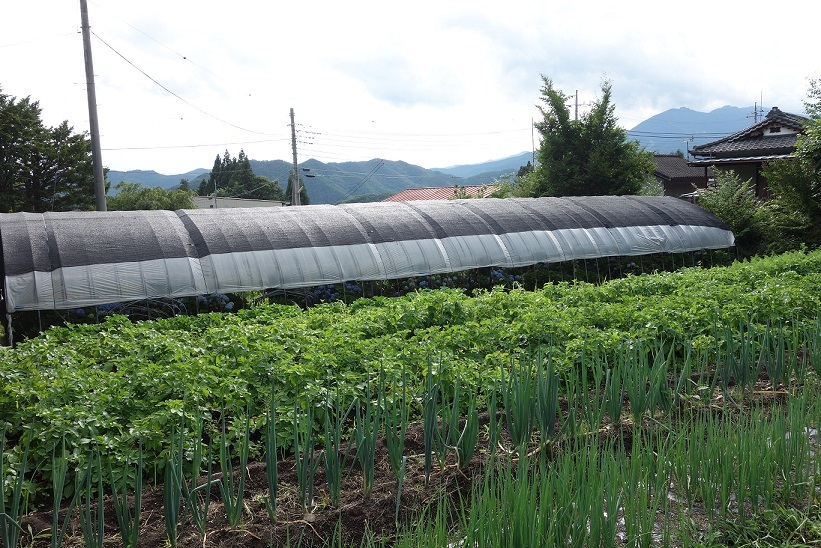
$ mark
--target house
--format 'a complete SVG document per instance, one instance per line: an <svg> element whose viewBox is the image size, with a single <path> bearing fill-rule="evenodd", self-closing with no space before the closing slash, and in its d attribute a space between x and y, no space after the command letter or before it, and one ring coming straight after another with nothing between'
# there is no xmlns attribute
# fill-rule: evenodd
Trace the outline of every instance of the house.
<svg viewBox="0 0 821 548"><path fill-rule="evenodd" d="M396 202L426 200L441 200L471 198L485 198L490 196L494 192L498 190L498 187L494 185L470 185L466 186L454 185L455 186L415 188L406 189L381 201L386 202Z"/></svg>
<svg viewBox="0 0 821 548"><path fill-rule="evenodd" d="M655 165L653 175L663 186L665 195L679 197L692 193L695 187L704 187L704 170L699 167L691 166L683 156L675 154L655 154L652 160ZM712 180L712 172L708 167L708 178Z"/></svg>
<svg viewBox="0 0 821 548"><path fill-rule="evenodd" d="M703 168L702 182L699 186L705 187L707 183L707 170L711 167L716 170L734 170L742 180L751 179L758 197L766 197L767 191L766 179L761 174L763 165L768 161L791 157L795 150L797 136L804 131L805 117L783 112L774 106L764 118L745 129L718 140L694 147L690 152L693 157L689 165Z"/></svg>

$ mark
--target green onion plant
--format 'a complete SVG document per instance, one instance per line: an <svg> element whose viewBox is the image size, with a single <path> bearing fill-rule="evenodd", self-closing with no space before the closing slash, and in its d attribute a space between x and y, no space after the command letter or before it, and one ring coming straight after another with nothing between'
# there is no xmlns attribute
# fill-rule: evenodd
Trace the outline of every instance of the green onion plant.
<svg viewBox="0 0 821 548"><path fill-rule="evenodd" d="M422 399L424 450L425 484L429 482L430 476L432 469L434 448L438 434L438 410L440 395L440 385L434 375L431 357L428 355L425 388Z"/></svg>
<svg viewBox="0 0 821 548"><path fill-rule="evenodd" d="M128 502L130 465L126 463L118 483L110 461L108 465L113 504L124 548L136 548L138 543L142 493L143 469L143 451L142 444L140 440L138 450L137 460L134 471L134 496L133 511Z"/></svg>
<svg viewBox="0 0 821 548"><path fill-rule="evenodd" d="M13 481L14 486L10 500L6 500L5 486L7 479L7 471L5 465L5 443L7 427L5 424L0 437L0 538L3 542L3 546L16 548L22 531L21 518L25 511L23 488L28 461L29 443L25 444L19 468Z"/></svg>
<svg viewBox="0 0 821 548"><path fill-rule="evenodd" d="M501 372L503 403L508 432L512 442L519 452L520 456L526 452L527 445L531 438L534 424L535 408L534 388L529 369L519 362L512 361L507 378L503 368Z"/></svg>
<svg viewBox="0 0 821 548"><path fill-rule="evenodd" d="M104 509L104 486L100 452L98 448L94 446L88 454L86 465L80 484L82 485L82 504L80 510L80 527L86 548L102 548L104 543L105 524ZM93 496L96 491L97 501L93 501Z"/></svg>
<svg viewBox="0 0 821 548"><path fill-rule="evenodd" d="M384 427L385 439L391 468L398 481L400 473L403 468L403 457L409 410L407 392L407 373L403 365L400 380L392 382L390 398L388 397L384 371L380 371L379 394L378 398L384 411Z"/></svg>
<svg viewBox="0 0 821 548"><path fill-rule="evenodd" d="M53 500L52 507L52 524L50 540L50 544L51 548L61 548L70 519L78 498L78 491L74 490L63 519L62 526L60 523L60 511L64 495L67 474L69 463L69 459L65 447L65 438L62 438L58 455L56 446L52 453L52 496ZM0 505L0 513L5 513L2 509ZM2 454L2 448L0 448L0 454Z"/></svg>
<svg viewBox="0 0 821 548"><path fill-rule="evenodd" d="M220 444L220 466L222 474L221 491L223 503L228 521L230 526L235 528L239 525L242 519L245 482L250 442L250 402L247 407L244 419L244 427L238 442L239 464L238 479L235 478L226 427L225 412L222 412Z"/></svg>
<svg viewBox="0 0 821 548"><path fill-rule="evenodd" d="M364 402L358 398L355 401L355 416L354 433L356 441L356 458L360 465L363 476L363 491L366 498L370 496L374 480L375 455L380 427L380 408L378 402L372 401L370 383L368 383L366 397Z"/></svg>
<svg viewBox="0 0 821 548"><path fill-rule="evenodd" d="M178 428L173 428L171 434L171 441L165 466L163 488L163 511L167 537L171 547L175 548L177 544L177 529L184 506L181 504L183 493L184 478L183 473L184 453L183 449L184 439L184 418Z"/></svg>
<svg viewBox="0 0 821 548"><path fill-rule="evenodd" d="M263 500L268 514L272 522L276 523L277 494L278 486L278 462L276 432L276 403L274 386L272 382L266 419L265 438L265 452L266 474L268 489L268 494Z"/></svg>

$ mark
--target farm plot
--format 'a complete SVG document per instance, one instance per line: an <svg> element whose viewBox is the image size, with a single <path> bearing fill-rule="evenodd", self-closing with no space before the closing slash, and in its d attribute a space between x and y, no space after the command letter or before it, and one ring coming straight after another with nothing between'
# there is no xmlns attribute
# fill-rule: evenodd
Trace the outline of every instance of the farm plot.
<svg viewBox="0 0 821 548"><path fill-rule="evenodd" d="M59 536L69 503L78 494L68 518L65 545L92 543L155 545L169 538L180 545L361 544L443 545L454 543L513 546L561 543L646 545L745 535L766 516L803 516L790 533L810 538L811 509L816 500L819 343L820 254L795 253L706 271L692 269L664 275L632 277L599 285L557 283L538 291L491 291L468 297L454 290L427 291L397 299L373 299L309 309L267 305L232 315L215 314L134 324L116 317L101 325L54 329L2 355L0 413L5 423L3 542L46 545ZM47 510L54 503L64 503L55 523Z"/></svg>

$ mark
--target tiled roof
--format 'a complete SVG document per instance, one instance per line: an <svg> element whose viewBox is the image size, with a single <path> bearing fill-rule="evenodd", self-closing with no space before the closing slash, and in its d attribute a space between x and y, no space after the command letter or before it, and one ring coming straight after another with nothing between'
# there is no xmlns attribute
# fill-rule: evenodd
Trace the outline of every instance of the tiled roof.
<svg viewBox="0 0 821 548"><path fill-rule="evenodd" d="M678 155L654 155L653 160L656 166L654 175L666 181L680 181L684 182L701 180L704 176L703 168L693 167L689 165L686 159Z"/></svg>
<svg viewBox="0 0 821 548"><path fill-rule="evenodd" d="M759 163L779 159L783 159L791 157L792 155L788 153L784 154L773 154L757 156L743 156L721 157L720 158L712 157L693 160L688 163L693 166L708 166L724 164L753 163Z"/></svg>
<svg viewBox="0 0 821 548"><path fill-rule="evenodd" d="M388 198L381 201L386 202L396 202L426 200L444 200L453 199L459 196L465 195L469 197L486 197L498 189L495 185L475 185L471 186L454 186L418 188L413 188L404 190Z"/></svg>
<svg viewBox="0 0 821 548"><path fill-rule="evenodd" d="M704 156L716 157L737 156L765 156L790 153L794 150L797 134L793 133L781 135L764 135L765 129L771 126L778 125L799 132L803 131L806 118L793 114L783 112L774 106L767 115L760 121L740 131L718 140L694 147L691 152L695 157Z"/></svg>
<svg viewBox="0 0 821 548"><path fill-rule="evenodd" d="M742 140L718 142L708 150L699 150L698 155L706 153L721 155L728 153L746 152L750 155L754 155L786 153L794 151L797 135L793 133L785 135L754 137Z"/></svg>

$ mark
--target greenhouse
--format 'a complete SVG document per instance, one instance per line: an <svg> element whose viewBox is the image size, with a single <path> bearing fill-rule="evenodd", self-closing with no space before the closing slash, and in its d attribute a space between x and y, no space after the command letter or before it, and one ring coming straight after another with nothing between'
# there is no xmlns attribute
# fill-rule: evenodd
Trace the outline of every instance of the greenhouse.
<svg viewBox="0 0 821 548"><path fill-rule="evenodd" d="M58 310L134 300L307 287L351 281L387 280L489 267L515 267L605 257L620 257L728 248L734 245L734 235L719 219L695 205L674 197L611 197L456 200L307 206L303 207L161 211L30 213L0 214L0 232L4 303L8 313L27 310Z"/></svg>

